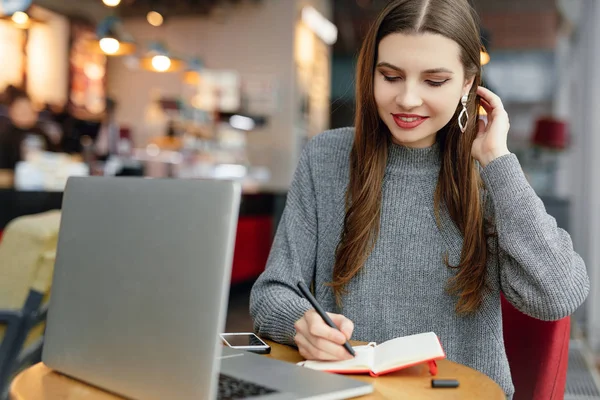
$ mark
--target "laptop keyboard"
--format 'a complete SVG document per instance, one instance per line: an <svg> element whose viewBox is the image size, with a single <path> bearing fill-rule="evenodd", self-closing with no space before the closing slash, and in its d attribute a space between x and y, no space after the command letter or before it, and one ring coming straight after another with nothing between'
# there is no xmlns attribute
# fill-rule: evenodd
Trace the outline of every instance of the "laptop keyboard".
<svg viewBox="0 0 600 400"><path fill-rule="evenodd" d="M222 374L219 374L219 383L217 400L227 400L242 399L250 397L270 394L278 391L269 388Z"/></svg>

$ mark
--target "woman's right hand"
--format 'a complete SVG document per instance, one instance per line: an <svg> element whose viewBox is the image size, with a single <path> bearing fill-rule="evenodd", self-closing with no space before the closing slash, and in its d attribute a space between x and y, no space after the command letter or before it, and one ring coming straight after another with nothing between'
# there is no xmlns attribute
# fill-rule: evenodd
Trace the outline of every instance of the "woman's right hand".
<svg viewBox="0 0 600 400"><path fill-rule="evenodd" d="M349 359L353 358L342 345L350 339L354 328L354 325L352 321L340 314L327 313L339 330L329 327L314 309L309 309L294 325L297 333L294 339L301 355L308 360L336 361Z"/></svg>

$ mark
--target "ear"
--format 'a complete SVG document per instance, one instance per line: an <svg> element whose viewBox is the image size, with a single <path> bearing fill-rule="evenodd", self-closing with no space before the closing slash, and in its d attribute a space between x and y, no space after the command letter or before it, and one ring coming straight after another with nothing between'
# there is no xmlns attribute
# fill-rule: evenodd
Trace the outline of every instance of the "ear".
<svg viewBox="0 0 600 400"><path fill-rule="evenodd" d="M470 91L473 85L475 78L475 76L465 80L465 82L463 86L463 90L462 93L465 94L470 93Z"/></svg>

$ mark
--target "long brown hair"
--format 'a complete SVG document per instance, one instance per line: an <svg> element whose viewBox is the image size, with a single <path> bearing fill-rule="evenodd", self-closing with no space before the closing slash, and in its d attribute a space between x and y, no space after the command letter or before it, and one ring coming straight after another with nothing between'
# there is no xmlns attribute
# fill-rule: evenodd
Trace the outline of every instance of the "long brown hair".
<svg viewBox="0 0 600 400"><path fill-rule="evenodd" d="M438 132L437 139L441 152L441 167L434 197L437 224L441 224L440 213L444 207L463 236L463 247L457 273L448 283L448 291L458 297L456 309L460 313L474 312L481 303L485 282L485 274L487 255L487 244L484 229L482 201L480 197L481 181L477 167L471 155L472 144L477 134L476 114L480 104L475 90L481 82L480 63L480 52L481 46L477 16L466 0L393 0L383 10L365 37L360 53L357 66L355 135L350 157L350 177L346 197L346 211L341 239L336 250L332 287L339 305L348 282L360 271L373 249L379 235L383 181L391 138L390 132L378 115L374 94L374 76L379 42L390 33L415 34L429 32L444 36L457 42L461 49L461 59L465 72L465 78L475 77L469 96L468 109L469 119L466 131L461 133L457 120L463 105L458 104L455 114L448 124ZM450 267L446 253L445 263Z"/></svg>

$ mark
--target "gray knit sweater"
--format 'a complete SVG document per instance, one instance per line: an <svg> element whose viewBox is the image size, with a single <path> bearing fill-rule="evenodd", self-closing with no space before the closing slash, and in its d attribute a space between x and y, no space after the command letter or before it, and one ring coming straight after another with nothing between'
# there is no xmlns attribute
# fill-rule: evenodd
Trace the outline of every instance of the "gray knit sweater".
<svg viewBox="0 0 600 400"><path fill-rule="evenodd" d="M496 255L488 257L487 280L490 287L479 310L472 315L460 316L455 312L456 299L445 292L446 281L457 272L444 265L443 256L448 252L451 265L456 265L460 259L462 236L448 215L443 212L441 228L436 224L433 201L440 165L439 145L423 149L412 149L396 145L391 146L384 180L380 234L375 247L362 270L350 283L341 308L336 306L332 289L323 284L331 281L334 257L344 220L344 198L349 176L349 156L353 140L354 128L344 128L326 132L313 138L302 152L266 268L252 289L250 308L256 333L285 344L294 344L294 324L311 306L301 295L295 284L301 279L308 284L314 280L316 298L327 311L343 314L355 323L354 340L382 342L396 337L431 331L438 335L449 359L481 371L496 381L511 399L514 391L503 341L500 301L500 291L517 308L526 314L542 320L557 320L574 312L583 302L589 292L589 281L583 260L573 250L570 236L556 225L527 181L515 156L511 154L495 159L481 171L492 214L495 218L499 252L495 251L497 241L490 239L490 250Z"/></svg>

